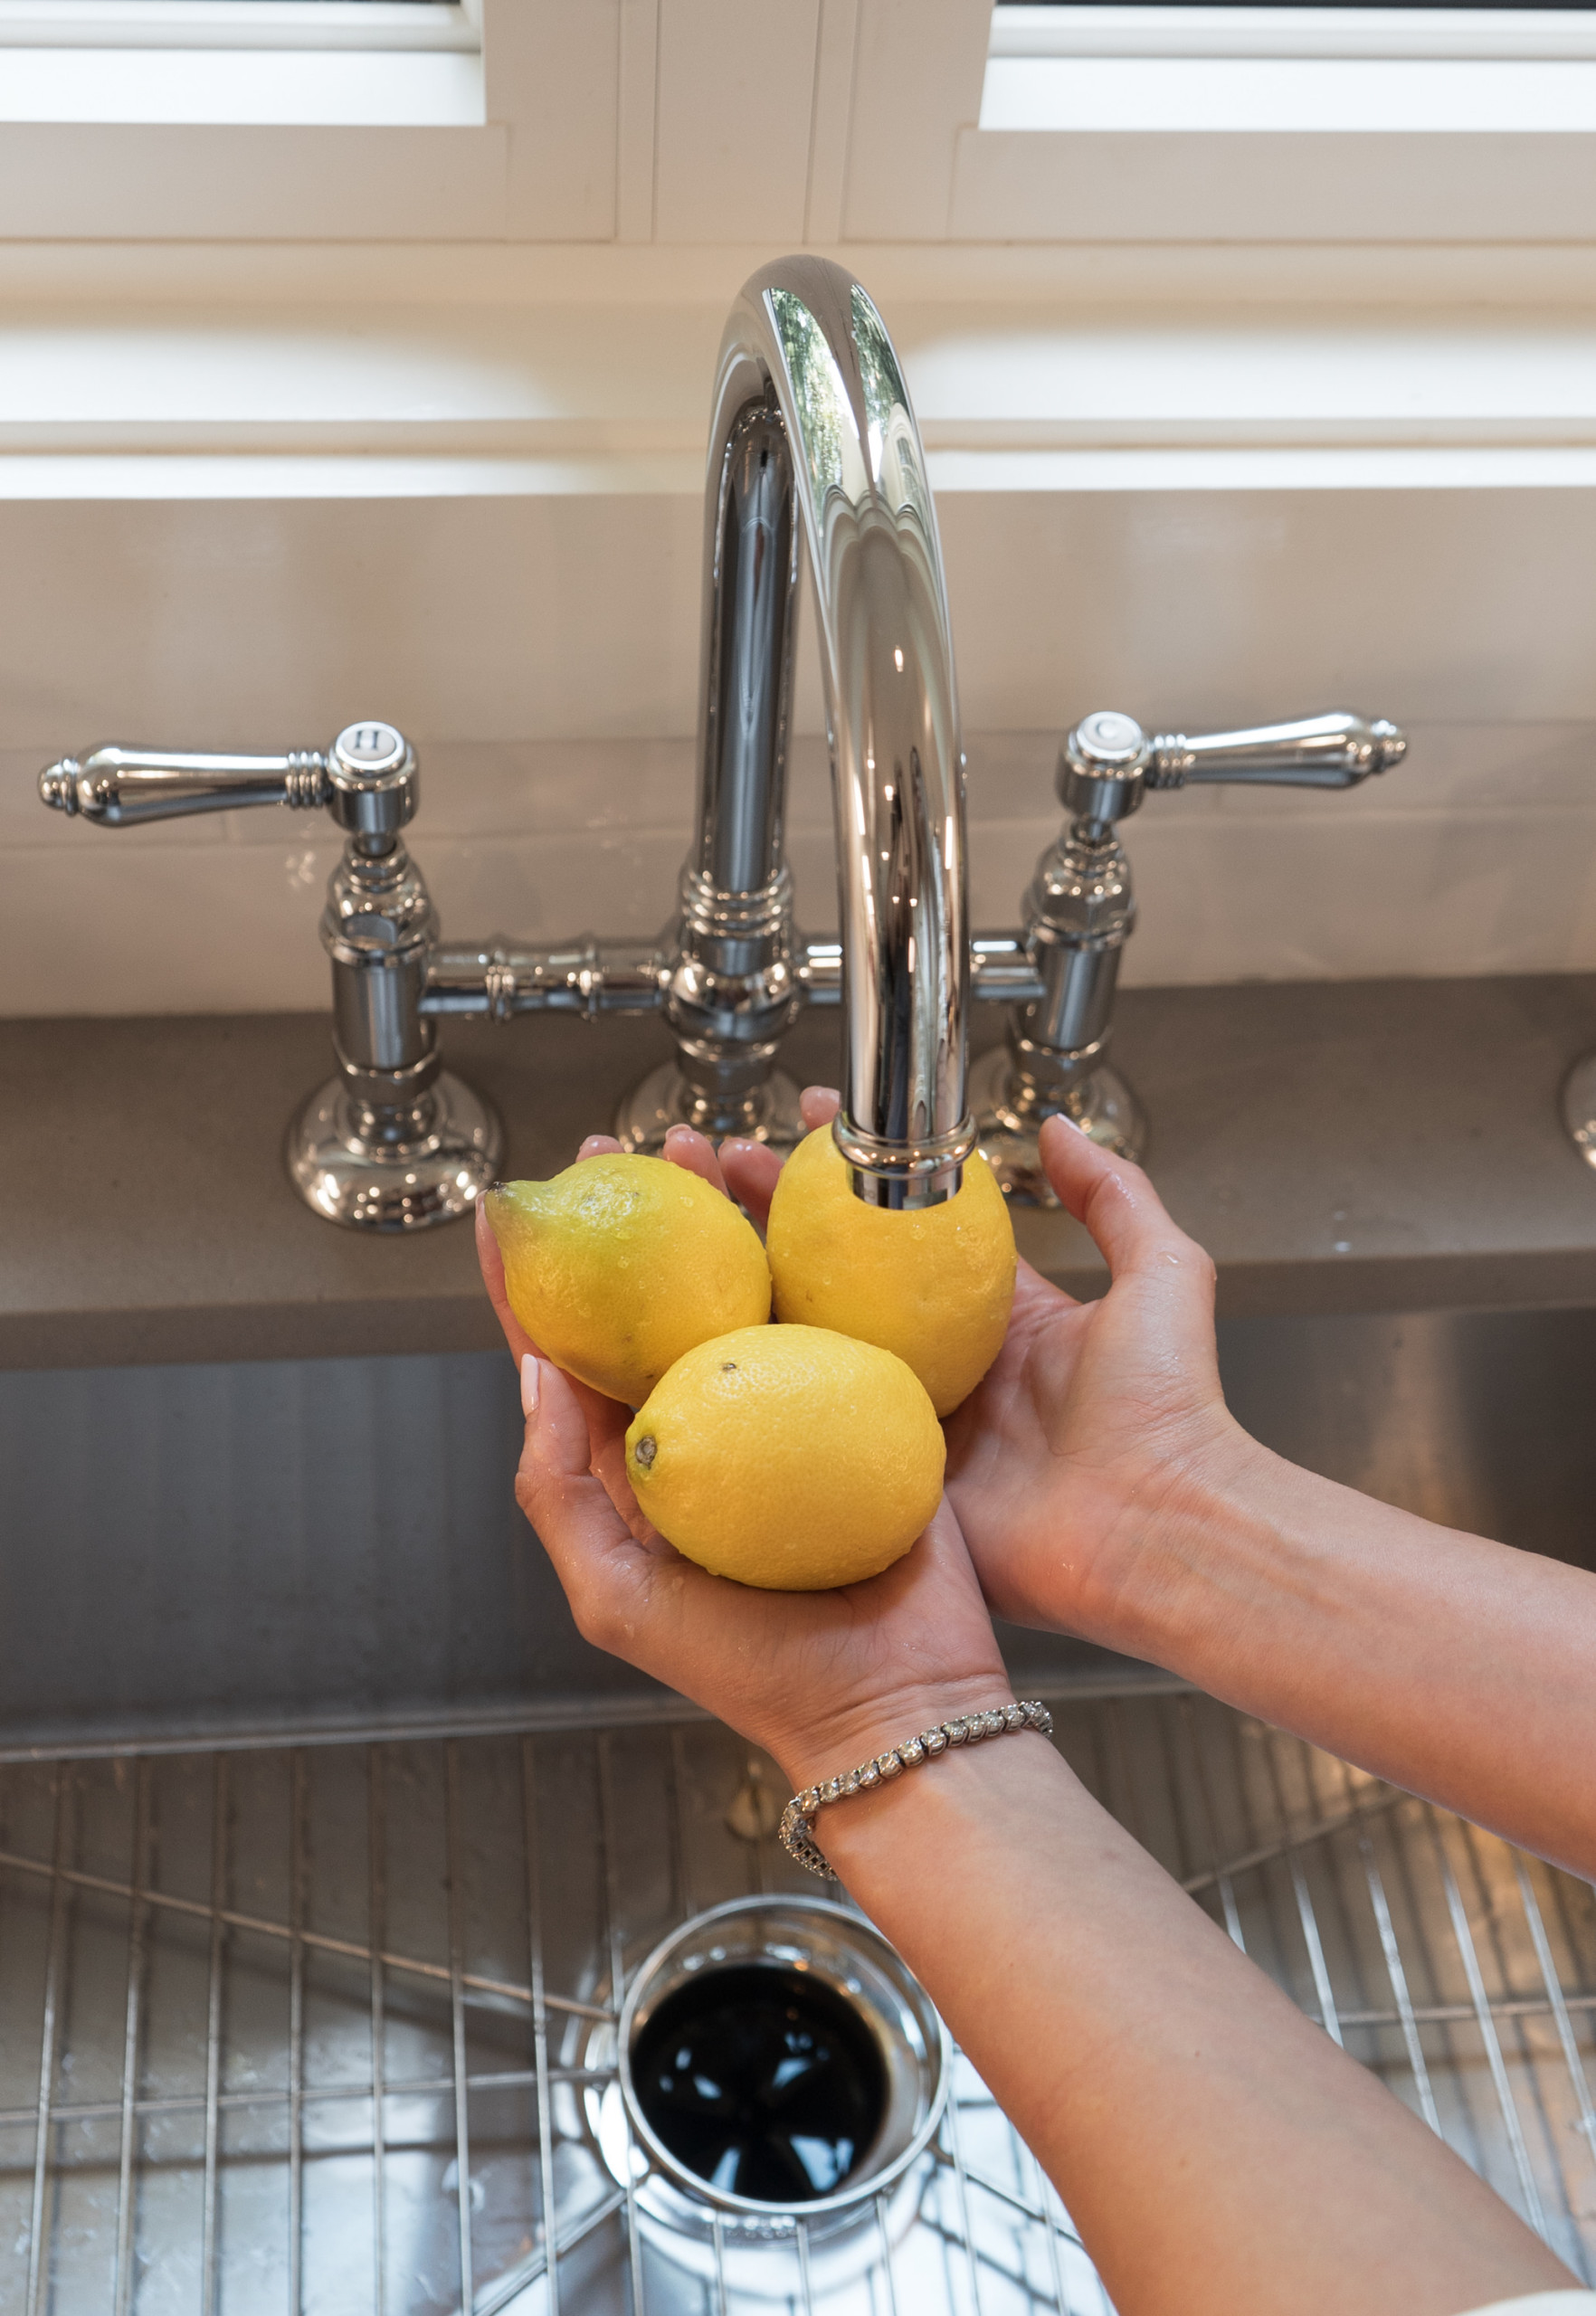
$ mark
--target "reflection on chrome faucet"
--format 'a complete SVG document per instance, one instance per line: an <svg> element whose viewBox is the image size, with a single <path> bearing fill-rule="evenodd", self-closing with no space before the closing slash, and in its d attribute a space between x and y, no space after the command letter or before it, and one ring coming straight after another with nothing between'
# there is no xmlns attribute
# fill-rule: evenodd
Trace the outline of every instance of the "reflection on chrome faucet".
<svg viewBox="0 0 1596 2316"><path fill-rule="evenodd" d="M834 263L794 258L754 277L733 308L717 363L707 489L698 833L681 878L681 909L663 1007L678 1039L679 1064L655 1073L622 1107L618 1131L630 1148L657 1147L671 1122L790 1141L800 1130L794 1087L772 1073L777 1041L803 1002L783 835L801 538L812 570L834 792L841 895L844 1099L835 1129L860 1197L885 1207L925 1206L953 1194L976 1136L964 1103L964 1042L970 973L962 757L949 624L935 511L909 398L885 325L862 287Z"/></svg>
<svg viewBox="0 0 1596 2316"><path fill-rule="evenodd" d="M417 758L402 734L382 721L348 726L329 749L280 756L183 755L108 747L50 766L40 781L45 804L105 826L263 804L328 809L347 837L321 924L333 970L336 1075L308 1099L289 1133L288 1171L314 1212L356 1228L413 1231L465 1213L497 1171L502 1136L488 1106L439 1064L434 1025L440 1016L660 1011L674 1034L678 1054L622 1101L616 1130L628 1148L655 1149L676 1121L789 1146L801 1131L794 1086L774 1067L781 1039L806 1004L842 1007L842 1106L833 1129L860 1199L886 1208L920 1208L950 1197L978 1144L1017 1201L1051 1200L1035 1153L1040 1122L1060 1109L1132 1155L1144 1139L1135 1099L1106 1060L1118 955L1134 921L1128 868L1114 831L1149 789L1218 778L1346 787L1401 757L1398 729L1343 714L1249 732L1147 739L1128 717L1089 716L1067 740L1059 773L1067 832L1040 864L1019 932L969 934L964 769L948 614L935 510L913 409L886 326L861 284L829 261L793 257L754 276L732 308L715 378L706 507L697 824L674 920L660 942L444 942L403 834L420 797ZM805 941L795 930L784 834L797 592L805 550L812 576L836 816L841 936ZM972 997L1012 1006L1008 1042L983 1059L965 1101L965 1027Z"/></svg>

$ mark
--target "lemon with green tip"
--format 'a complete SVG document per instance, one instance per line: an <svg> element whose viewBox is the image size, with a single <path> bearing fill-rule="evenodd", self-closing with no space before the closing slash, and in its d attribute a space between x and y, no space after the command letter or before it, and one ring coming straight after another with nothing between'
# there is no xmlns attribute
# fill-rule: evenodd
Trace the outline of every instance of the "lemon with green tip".
<svg viewBox="0 0 1596 2316"><path fill-rule="evenodd" d="M748 1328L705 1343L679 1359L634 1418L626 1436L626 1468L641 1510L678 1551L714 1573L765 1590L813 1590L858 1582L879 1574L906 1552L924 1530L940 1501L945 1454L943 1434L927 1395L914 1373L893 1353L829 1330L799 1324Z"/></svg>
<svg viewBox="0 0 1596 2316"><path fill-rule="evenodd" d="M772 1300L769 1272L757 1234L735 1204L700 1177L668 1161L641 1154L614 1153L582 1160L551 1180L511 1182L488 1192L486 1210L501 1254L509 1308L542 1352L560 1367L612 1398L637 1408L681 1354L719 1334L767 1322Z"/></svg>
<svg viewBox="0 0 1596 2316"><path fill-rule="evenodd" d="M831 1329L893 1352L916 1372L941 1418L952 1414L986 1373L1003 1343L1013 1298L1017 1257L1008 1207L994 1174L979 1153L964 1161L961 1187L952 1199L921 1210L890 1210L865 1205L850 1188L848 1167L828 1125L808 1134L782 1170L771 1206L766 1239L777 1320Z"/></svg>

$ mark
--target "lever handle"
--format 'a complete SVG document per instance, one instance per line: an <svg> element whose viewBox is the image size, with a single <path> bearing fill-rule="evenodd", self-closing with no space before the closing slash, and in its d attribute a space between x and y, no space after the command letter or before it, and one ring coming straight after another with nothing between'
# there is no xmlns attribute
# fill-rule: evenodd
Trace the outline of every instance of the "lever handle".
<svg viewBox="0 0 1596 2316"><path fill-rule="evenodd" d="M96 749L81 760L64 757L40 774L40 796L46 806L105 826L119 826L246 807L283 804L292 809L314 809L331 800L327 761L319 751L294 752L280 755L242 755L144 751L109 745Z"/></svg>
<svg viewBox="0 0 1596 2316"><path fill-rule="evenodd" d="M1272 784L1336 790L1348 788L1401 762L1408 744L1401 728L1386 719L1370 720L1348 712L1332 712L1315 717L1259 727L1198 736L1160 735L1153 738L1145 776L1147 788L1157 791L1208 783Z"/></svg>

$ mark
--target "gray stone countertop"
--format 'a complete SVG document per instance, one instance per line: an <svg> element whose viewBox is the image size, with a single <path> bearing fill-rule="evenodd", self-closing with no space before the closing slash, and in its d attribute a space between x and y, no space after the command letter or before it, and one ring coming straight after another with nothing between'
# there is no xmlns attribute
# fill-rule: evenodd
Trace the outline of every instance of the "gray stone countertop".
<svg viewBox="0 0 1596 2316"><path fill-rule="evenodd" d="M1176 1217L1217 1258L1221 1309L1230 1315L1596 1304L1596 1178L1563 1136L1557 1098L1567 1068L1596 1041L1596 975L1460 981L1273 984L1130 992L1121 997L1115 1054L1150 1112L1149 1168ZM291 1016L0 1022L0 1146L8 1193L0 1224L0 1365L58 1367L483 1348L497 1340L464 1226L398 1241L338 1230L311 1216L289 1189L279 1154L290 1114L331 1067L325 1020ZM542 1176L569 1163L582 1134L604 1126L621 1091L670 1049L657 1023L540 1017L506 1026L444 1024L445 1058L498 1104L508 1125L507 1173ZM1015 1216L1022 1252L1074 1292L1100 1292L1105 1274L1083 1233L1064 1215L1022 1211ZM795 1076L833 1079L837 1016L814 1016L789 1039L785 1057ZM990 1041L1000 1022L977 1008L977 1042Z"/></svg>

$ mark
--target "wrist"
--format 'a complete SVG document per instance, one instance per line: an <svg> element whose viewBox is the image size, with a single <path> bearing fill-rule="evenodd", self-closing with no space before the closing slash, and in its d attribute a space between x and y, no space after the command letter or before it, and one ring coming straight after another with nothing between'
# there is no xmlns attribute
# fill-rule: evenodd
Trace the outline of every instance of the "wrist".
<svg viewBox="0 0 1596 2316"><path fill-rule="evenodd" d="M817 1714L813 1722L770 1742L770 1747L795 1792L850 1770L888 1750L951 1718L1014 1703L1014 1691L1000 1661L992 1670L979 1669L927 1683L907 1680L873 1693L871 1696Z"/></svg>
<svg viewBox="0 0 1596 2316"><path fill-rule="evenodd" d="M1098 1559L1098 1580L1079 1627L1084 1637L1128 1655L1194 1677L1216 1618L1232 1618L1240 1604L1227 1572L1238 1540L1268 1523L1270 1503L1292 1468L1252 1438L1226 1412L1223 1422L1186 1451L1149 1465L1123 1494L1113 1523L1114 1542ZM1244 1555L1255 1566L1255 1552Z"/></svg>
<svg viewBox="0 0 1596 2316"><path fill-rule="evenodd" d="M922 1724L913 1745L898 1740L899 1769L889 1774L881 1767L887 1749L870 1758L869 1782L861 1762L858 1784L838 1780L799 1789L783 1820L783 1843L806 1865L827 1865L886 1929L881 1905L895 1910L952 1857L960 1857L995 1837L1000 1852L1012 1847L1018 1833L1033 1831L1039 1784L1057 1796L1060 1780L1071 1787L1076 1782L1052 1743L1051 1716L1044 1705L1035 1701L994 1711L979 1706L963 1716Z"/></svg>

